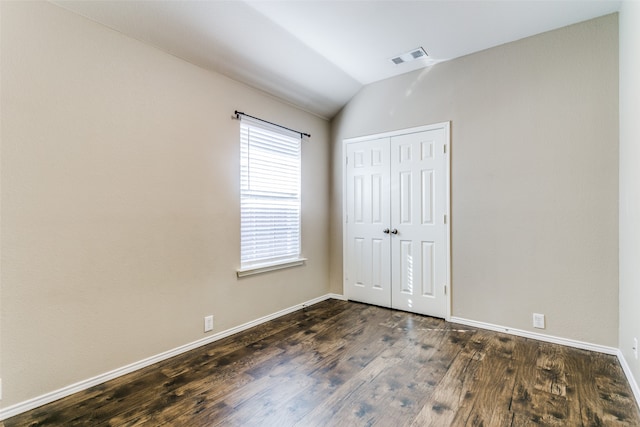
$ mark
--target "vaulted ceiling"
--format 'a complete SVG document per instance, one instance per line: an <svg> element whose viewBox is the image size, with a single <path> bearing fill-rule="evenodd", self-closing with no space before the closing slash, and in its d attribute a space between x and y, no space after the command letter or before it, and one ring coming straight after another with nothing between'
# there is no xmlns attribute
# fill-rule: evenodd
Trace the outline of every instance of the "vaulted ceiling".
<svg viewBox="0 0 640 427"><path fill-rule="evenodd" d="M618 11L621 1L597 0L471 0L424 0L420 1L348 0L244 1L240 0L192 1L145 1L55 0L56 4L197 65L223 74L273 95L324 118L332 118L364 85L529 36ZM396 65L390 59L422 46L429 57Z"/></svg>

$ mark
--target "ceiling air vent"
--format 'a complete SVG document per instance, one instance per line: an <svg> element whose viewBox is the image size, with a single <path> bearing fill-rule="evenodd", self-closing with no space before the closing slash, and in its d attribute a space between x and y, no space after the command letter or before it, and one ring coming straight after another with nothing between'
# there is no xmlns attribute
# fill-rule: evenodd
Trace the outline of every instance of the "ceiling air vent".
<svg viewBox="0 0 640 427"><path fill-rule="evenodd" d="M417 59L429 57L425 50L421 47L419 47L403 54L395 57L391 58L391 60L396 66L405 62L409 62Z"/></svg>
<svg viewBox="0 0 640 427"><path fill-rule="evenodd" d="M427 56L425 51L421 48L418 49L411 52L410 51L411 56L415 59L417 59L424 56Z"/></svg>

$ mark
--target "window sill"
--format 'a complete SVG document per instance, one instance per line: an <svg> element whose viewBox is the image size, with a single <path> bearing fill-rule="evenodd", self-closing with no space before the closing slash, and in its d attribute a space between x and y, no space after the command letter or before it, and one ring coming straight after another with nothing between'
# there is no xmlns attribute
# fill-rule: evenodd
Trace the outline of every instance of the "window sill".
<svg viewBox="0 0 640 427"><path fill-rule="evenodd" d="M306 258L299 258L297 259L284 261L271 264L258 265L242 269L237 270L237 278L278 270L297 266L304 265L307 260Z"/></svg>

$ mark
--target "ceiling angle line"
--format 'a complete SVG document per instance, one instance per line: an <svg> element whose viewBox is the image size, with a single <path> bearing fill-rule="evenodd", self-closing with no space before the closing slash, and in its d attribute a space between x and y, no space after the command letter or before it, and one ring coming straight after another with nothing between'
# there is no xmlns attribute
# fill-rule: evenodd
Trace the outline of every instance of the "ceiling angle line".
<svg viewBox="0 0 640 427"><path fill-rule="evenodd" d="M300 134L301 138L305 135L308 139L312 136L308 133L302 132L268 121L236 110L234 113L236 119L240 120L242 118L239 116L244 116L278 127L282 128L295 133Z"/></svg>

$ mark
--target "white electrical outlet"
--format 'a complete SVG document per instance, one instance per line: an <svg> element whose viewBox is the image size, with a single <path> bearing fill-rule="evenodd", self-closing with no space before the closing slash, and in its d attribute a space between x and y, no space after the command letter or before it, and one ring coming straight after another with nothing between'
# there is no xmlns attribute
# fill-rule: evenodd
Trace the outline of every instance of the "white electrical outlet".
<svg viewBox="0 0 640 427"><path fill-rule="evenodd" d="M204 332L208 332L213 330L213 315L209 315L204 318Z"/></svg>
<svg viewBox="0 0 640 427"><path fill-rule="evenodd" d="M638 339L636 338L634 338L633 349L634 354L636 361L638 358Z"/></svg>
<svg viewBox="0 0 640 427"><path fill-rule="evenodd" d="M545 328L545 318L544 314L533 313L533 327L543 329Z"/></svg>

